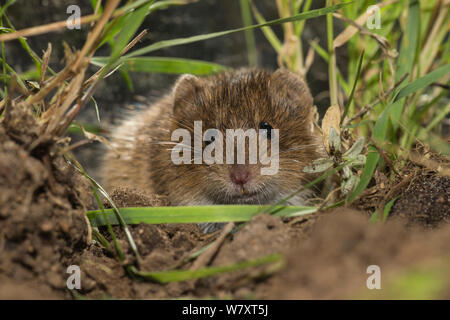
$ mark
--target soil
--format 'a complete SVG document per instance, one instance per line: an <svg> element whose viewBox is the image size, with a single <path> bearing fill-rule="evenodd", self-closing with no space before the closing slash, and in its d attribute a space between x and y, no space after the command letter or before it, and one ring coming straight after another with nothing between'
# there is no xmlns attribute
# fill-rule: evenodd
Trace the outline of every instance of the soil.
<svg viewBox="0 0 450 320"><path fill-rule="evenodd" d="M366 218L360 212L342 209L325 214L319 218L309 239L290 251L287 257L288 261L285 271L277 274L265 284L257 288L255 295L262 298L279 299L328 299L367 298L371 297L403 299L408 298L409 290L413 291L413 286L402 292L393 294L389 288L393 286L390 282L400 275L404 275L408 270L422 266L428 270L430 261L439 261L441 267L446 268L445 277L442 278L443 284L434 298L450 299L450 284L448 274L450 253L450 224L434 232L427 232L420 228L412 229L405 228L405 219L391 221L385 225L375 225L368 223ZM380 267L382 278L382 289L378 295L366 288L367 267L371 265L376 265Z"/></svg>
<svg viewBox="0 0 450 320"><path fill-rule="evenodd" d="M31 113L23 108L8 108L0 127L0 294L0 298L67 298L71 296L65 289L65 271L75 253L83 250L89 242L89 227L85 214L87 204L91 202L89 192L89 184L59 157L55 156L56 142L51 140L39 140L39 127Z"/></svg>
<svg viewBox="0 0 450 320"><path fill-rule="evenodd" d="M440 176L432 172L425 171L417 175L403 192L400 198L397 200L392 209L392 215L405 217L413 224L417 224L431 227L435 227L444 221L450 222L450 179L446 177Z"/></svg>
<svg viewBox="0 0 450 320"><path fill-rule="evenodd" d="M391 290L383 291L384 295L378 296L366 288L367 266L378 265L386 278L387 287L400 275L406 274L412 268L443 268L447 271L450 264L450 224L443 224L440 228L430 229L417 226L409 227L410 221L402 217L395 217L382 226L369 223L366 215L360 211L342 208L313 216L284 220L268 215L259 215L224 243L216 255L211 266L229 265L275 253L282 253L286 258L285 266L272 275L267 267L253 268L198 280L164 285L134 280L127 276L122 266L114 258L106 256L100 247L93 245L81 255L81 267L89 284L81 292L90 298L112 297L124 299L154 299L182 297L198 298L273 299L336 299L369 297L392 298L408 298L407 291L399 294ZM141 270L150 271L167 270L177 265L183 258L214 240L217 235L202 235L196 225L149 225L141 224L130 228L142 257ZM450 279L447 274L443 272L442 285L436 294L437 298L450 299ZM128 248L123 233L116 227L123 248ZM187 270L190 266L189 262L182 267Z"/></svg>
<svg viewBox="0 0 450 320"><path fill-rule="evenodd" d="M166 284L158 284L130 277L124 267L124 262L118 261L113 252L92 241L85 215L86 210L93 208L90 185L75 169L58 155L58 150L65 145L63 141L42 138L39 125L29 111L15 107L8 108L0 128L0 299L14 298L27 299L66 299L82 296L89 298L150 299L173 298L238 298L303 299L378 298L409 298L413 288L399 291L399 280L418 273L423 277L439 277L437 281L425 282L435 286L420 290L435 298L450 298L450 226L449 221L450 179L420 167L414 166L415 176L395 194L400 196L392 209L391 216L385 224L369 223L366 208L376 208L384 196L398 184L397 180L390 184L386 178L377 173L374 187L379 192L369 193L360 201L360 210L343 208L291 219L281 219L268 215L259 215L225 240L213 257L210 266L225 266L278 253L284 257L283 263L263 265L202 279ZM141 224L129 227L142 259L138 268L142 271L162 271L175 268L190 269L193 262L184 262L189 255L215 240L221 231L203 235L195 224L156 225ZM130 189L116 189L110 195L119 207L134 206L160 206L169 204L169 199ZM80 265L82 289L75 293L70 292L66 287L68 265ZM367 290L367 268L370 264L379 266L382 273L382 290ZM120 227L114 226L120 245L126 256L125 263L134 262L133 254ZM106 227L99 230L113 246Z"/></svg>

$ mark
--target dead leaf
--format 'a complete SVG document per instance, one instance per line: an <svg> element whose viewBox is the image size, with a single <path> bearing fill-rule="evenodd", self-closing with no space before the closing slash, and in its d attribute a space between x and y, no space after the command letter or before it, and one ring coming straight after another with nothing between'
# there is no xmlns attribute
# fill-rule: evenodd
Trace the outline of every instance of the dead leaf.
<svg viewBox="0 0 450 320"><path fill-rule="evenodd" d="M323 143L328 153L330 153L330 147L329 149L330 144L329 137L330 132L330 128L334 128L339 135L340 135L340 120L341 116L340 109L338 105L333 105L328 108L328 109L322 121L322 125Z"/></svg>
<svg viewBox="0 0 450 320"><path fill-rule="evenodd" d="M112 150L115 151L111 144L105 137L86 131L82 125L79 125L79 126L82 131L84 136L91 141L97 141L102 143L107 147Z"/></svg>
<svg viewBox="0 0 450 320"><path fill-rule="evenodd" d="M41 73L40 86L41 84L41 87L45 80L45 76L47 71L48 66L52 50L52 46L51 43L48 43L48 45L47 49L44 53L42 60L41 69Z"/></svg>

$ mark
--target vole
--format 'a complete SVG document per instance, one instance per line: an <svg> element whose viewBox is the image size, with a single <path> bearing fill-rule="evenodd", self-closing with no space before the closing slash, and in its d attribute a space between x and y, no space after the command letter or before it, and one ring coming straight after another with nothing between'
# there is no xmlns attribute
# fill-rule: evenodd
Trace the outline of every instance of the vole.
<svg viewBox="0 0 450 320"><path fill-rule="evenodd" d="M107 151L103 166L103 181L107 190L113 187L129 187L167 196L172 205L253 204L272 204L292 193L311 180L311 176L302 172L303 167L324 154L320 138L313 127L313 101L308 85L295 74L282 68L273 72L257 69L242 69L205 77L183 75L177 80L171 92L146 109L124 120L120 126L113 130L112 144L116 151ZM269 150L272 142L271 129L278 129L279 151L270 155L278 157L278 169L275 175L262 175L261 168L268 166L258 162L254 164L215 164L195 164L193 160L195 152L191 152L189 163L175 164L172 157L173 147L180 142L172 139L174 130L185 129L194 136L194 121L201 121L203 133L206 129L213 128L224 133L226 129L256 129L264 129ZM312 192L308 190L288 200L290 205L302 205ZM219 142L202 138L202 150L208 145ZM245 146L247 153L249 146L248 140Z"/></svg>

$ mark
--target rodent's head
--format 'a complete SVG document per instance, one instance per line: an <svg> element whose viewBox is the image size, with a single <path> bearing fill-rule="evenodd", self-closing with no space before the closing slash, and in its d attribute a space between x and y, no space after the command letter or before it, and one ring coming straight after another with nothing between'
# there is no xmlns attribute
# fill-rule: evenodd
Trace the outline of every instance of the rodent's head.
<svg viewBox="0 0 450 320"><path fill-rule="evenodd" d="M214 76L203 78L187 75L180 77L173 90L173 114L171 132L177 129L187 129L192 137L191 141L183 141L183 145L191 143L192 150L190 160L194 160L194 121L202 121L201 155L207 146L211 148L218 147L221 140L223 148L223 164L182 164L173 166L179 181L171 182L169 187L172 191L172 197L175 204L204 204L208 203L221 204L241 203L254 204L272 203L297 190L311 179L302 170L304 166L320 156L322 147L313 127L313 99L306 84L295 74L286 70L280 69L273 73L260 70L242 70L234 72L227 72ZM237 164L236 155L244 149L237 150L237 142L235 140L233 164L227 164L226 151L228 144L226 140L226 129L242 130L255 129L256 134L260 134L259 129L268 129L270 133L262 136L267 142L266 154L274 163L261 164L258 143L257 164L249 164L249 139L245 139L245 164ZM207 129L216 129L223 134L223 139L212 140L203 136ZM274 143L274 136L270 136L271 128L278 129L279 151L275 153L271 148ZM278 167L276 174L261 174L261 168L266 168L272 165ZM217 150L211 154L216 155Z"/></svg>

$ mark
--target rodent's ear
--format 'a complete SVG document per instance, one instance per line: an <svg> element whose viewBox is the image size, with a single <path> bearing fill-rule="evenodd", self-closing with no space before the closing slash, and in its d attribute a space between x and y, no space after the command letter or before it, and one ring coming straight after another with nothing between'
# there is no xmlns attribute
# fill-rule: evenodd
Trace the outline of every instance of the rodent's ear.
<svg viewBox="0 0 450 320"><path fill-rule="evenodd" d="M269 94L274 104L293 104L294 107L299 107L308 112L312 112L313 100L309 89L307 85L300 77L300 76L286 69L279 69L271 75L268 86Z"/></svg>
<svg viewBox="0 0 450 320"><path fill-rule="evenodd" d="M195 105L195 97L197 93L200 88L200 79L193 75L187 74L183 74L185 75L180 76L176 82L173 89L174 103L173 107L175 112L181 109L185 110L189 109Z"/></svg>

